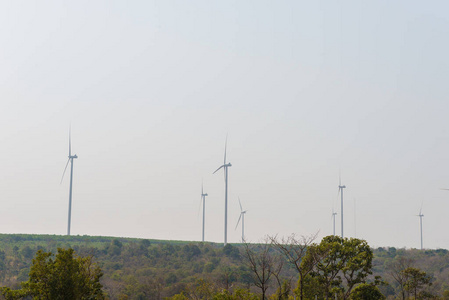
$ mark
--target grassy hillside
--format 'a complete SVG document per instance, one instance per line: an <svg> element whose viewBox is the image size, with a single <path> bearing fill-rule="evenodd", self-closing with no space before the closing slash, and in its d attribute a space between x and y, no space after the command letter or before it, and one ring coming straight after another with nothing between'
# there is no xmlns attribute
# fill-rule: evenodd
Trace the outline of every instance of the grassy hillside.
<svg viewBox="0 0 449 300"><path fill-rule="evenodd" d="M73 248L79 256L92 255L104 271L102 283L107 294L111 299L161 299L181 292L196 284L200 278L211 283L218 289L234 289L240 287L250 288L255 292L259 291L252 285L251 274L246 265L241 244L229 244L224 248L222 244L176 241L168 241L124 238L80 236L34 235L11 235L1 234L0 239L0 285L18 289L20 282L27 280L31 261L36 251L40 249L56 252L57 248ZM442 297L444 291L449 291L449 254L447 250L410 250L391 248L374 249L374 275L381 275L389 284L380 288L382 292L392 300L397 292L397 285L388 273L388 266L396 257L403 256L413 260L413 265L431 274L435 278L431 290ZM295 284L298 278L295 270L287 265L280 276ZM277 286L273 281L268 293L274 293Z"/></svg>

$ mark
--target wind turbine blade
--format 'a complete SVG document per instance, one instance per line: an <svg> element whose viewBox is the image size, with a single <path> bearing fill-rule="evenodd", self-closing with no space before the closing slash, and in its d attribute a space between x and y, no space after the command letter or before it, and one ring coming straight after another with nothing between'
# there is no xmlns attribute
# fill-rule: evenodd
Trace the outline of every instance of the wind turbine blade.
<svg viewBox="0 0 449 300"><path fill-rule="evenodd" d="M199 217L200 216L201 208L203 200L203 196L201 196L201 198L198 211L197 217Z"/></svg>
<svg viewBox="0 0 449 300"><path fill-rule="evenodd" d="M226 156L227 142L227 136L229 135L226 135L225 144L224 159L224 166L226 163Z"/></svg>
<svg viewBox="0 0 449 300"><path fill-rule="evenodd" d="M449 190L449 189L444 188L440 188L440 190Z"/></svg>
<svg viewBox="0 0 449 300"><path fill-rule="evenodd" d="M236 230L238 226L242 216L242 212L240 215L237 223L235 228Z"/></svg>
<svg viewBox="0 0 449 300"><path fill-rule="evenodd" d="M421 216L422 212L423 201L422 201L420 209L420 213L419 213Z"/></svg>
<svg viewBox="0 0 449 300"><path fill-rule="evenodd" d="M202 181L201 194L203 195L204 194L203 189L203 181Z"/></svg>
<svg viewBox="0 0 449 300"><path fill-rule="evenodd" d="M69 156L71 156L71 126L70 124L69 131Z"/></svg>
<svg viewBox="0 0 449 300"><path fill-rule="evenodd" d="M339 186L341 186L341 168L339 171Z"/></svg>
<svg viewBox="0 0 449 300"><path fill-rule="evenodd" d="M225 166L223 165L221 166L216 170L212 173L214 174L219 170Z"/></svg>
<svg viewBox="0 0 449 300"><path fill-rule="evenodd" d="M61 180L60 184L62 184L63 179L67 168L70 161L70 158L69 158L65 167Z"/></svg>
<svg viewBox="0 0 449 300"><path fill-rule="evenodd" d="M243 211L241 203L239 196L238 198L241 211L242 212Z"/></svg>

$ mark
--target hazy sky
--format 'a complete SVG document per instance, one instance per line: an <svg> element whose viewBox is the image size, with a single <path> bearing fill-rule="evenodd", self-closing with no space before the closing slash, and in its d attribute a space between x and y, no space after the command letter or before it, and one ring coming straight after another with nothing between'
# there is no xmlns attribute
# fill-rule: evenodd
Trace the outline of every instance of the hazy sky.
<svg viewBox="0 0 449 300"><path fill-rule="evenodd" d="M178 240L201 240L200 196L202 179L207 193L206 240L223 242L224 204L223 173L211 174L223 162L224 140L228 133L229 187L229 242L239 242L241 229L234 230L239 215L238 196L246 210L245 225L247 240L258 241L265 235L311 234L318 232L321 237L332 233L332 208L338 212L336 230L340 234L339 169L345 186L345 235L364 238L373 246L420 247L418 211L422 205L425 248L449 248L449 192L439 188L449 188L449 108L448 93L449 63L449 3L442 1L204 1L0 1L0 233L23 233L65 234L67 229L69 175L59 184L68 154L68 129L72 123L72 151L79 156L74 165L74 187L72 217L72 235L100 235Z"/></svg>

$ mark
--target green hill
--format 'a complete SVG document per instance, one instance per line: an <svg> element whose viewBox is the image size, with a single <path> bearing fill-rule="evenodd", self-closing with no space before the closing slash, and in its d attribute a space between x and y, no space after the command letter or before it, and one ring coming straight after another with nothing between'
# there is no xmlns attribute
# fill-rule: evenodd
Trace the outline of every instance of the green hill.
<svg viewBox="0 0 449 300"><path fill-rule="evenodd" d="M114 299L162 299L182 292L197 284L200 278L214 285L217 290L224 289L249 288L257 294L259 290L253 285L251 272L246 264L243 244L229 244L225 247L221 244L178 241L168 241L128 238L84 236L66 236L48 235L0 234L0 285L18 289L20 282L27 280L32 259L37 250L41 249L55 253L58 248L73 248L77 254L83 256L92 255L104 272L102 283L109 298ZM399 257L405 257L413 261L413 265L433 276L432 292L442 297L445 291L449 291L449 252L443 249L422 251L414 249L409 250L390 247L374 249L374 275L379 275L390 284L380 288L384 295L393 300L398 291L397 284L389 273L389 265ZM280 275L282 280L288 280L295 286L298 278L297 271L286 263ZM273 294L278 286L273 279L267 294Z"/></svg>

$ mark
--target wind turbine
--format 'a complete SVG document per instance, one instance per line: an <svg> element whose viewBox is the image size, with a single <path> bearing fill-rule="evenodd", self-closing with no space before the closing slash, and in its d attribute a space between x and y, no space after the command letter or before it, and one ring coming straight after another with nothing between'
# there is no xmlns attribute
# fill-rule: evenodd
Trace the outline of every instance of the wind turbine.
<svg viewBox="0 0 449 300"><path fill-rule="evenodd" d="M421 204L421 208L419 214L420 215L416 215L420 218L420 229L421 245L421 250L423 250L423 240L422 225L422 217L424 217L424 215L422 213L422 206Z"/></svg>
<svg viewBox="0 0 449 300"><path fill-rule="evenodd" d="M68 226L67 235L70 235L71 223L71 214L72 198L72 194L73 174L73 159L79 158L76 154L72 156L71 153L71 127L69 130L69 151L68 160L66 165L61 179L61 183L62 183L68 164L71 163L70 182L69 196L69 200L68 219Z"/></svg>
<svg viewBox="0 0 449 300"><path fill-rule="evenodd" d="M202 231L202 242L204 242L205 230L205 199L208 194L203 192L203 183L202 185L201 196L203 207L203 214Z"/></svg>
<svg viewBox="0 0 449 300"><path fill-rule="evenodd" d="M341 237L344 238L343 221L343 189L347 187L346 186L341 184L341 175L339 178L339 194L341 194Z"/></svg>
<svg viewBox="0 0 449 300"><path fill-rule="evenodd" d="M356 215L356 200L354 197L354 238L358 237L357 236L357 230Z"/></svg>
<svg viewBox="0 0 449 300"><path fill-rule="evenodd" d="M333 234L335 237L335 219L337 214L338 213L333 210L335 209L332 209L332 213L333 225Z"/></svg>
<svg viewBox="0 0 449 300"><path fill-rule="evenodd" d="M243 244L245 240L244 235L244 216L247 211L248 210L243 211L242 206L240 200L240 198L238 198L239 200L240 209L241 209L240 215L237 223L235 228L236 230L240 221L241 218L242 221L242 242Z"/></svg>
<svg viewBox="0 0 449 300"><path fill-rule="evenodd" d="M225 218L224 223L225 221L224 230L224 245L228 244L227 243L227 206L228 186L228 168L232 166L231 163L226 163L226 154L227 140L227 136L225 142L224 160L224 164L221 166L216 170L212 173L214 174L219 170L222 168L224 169L225 185Z"/></svg>

